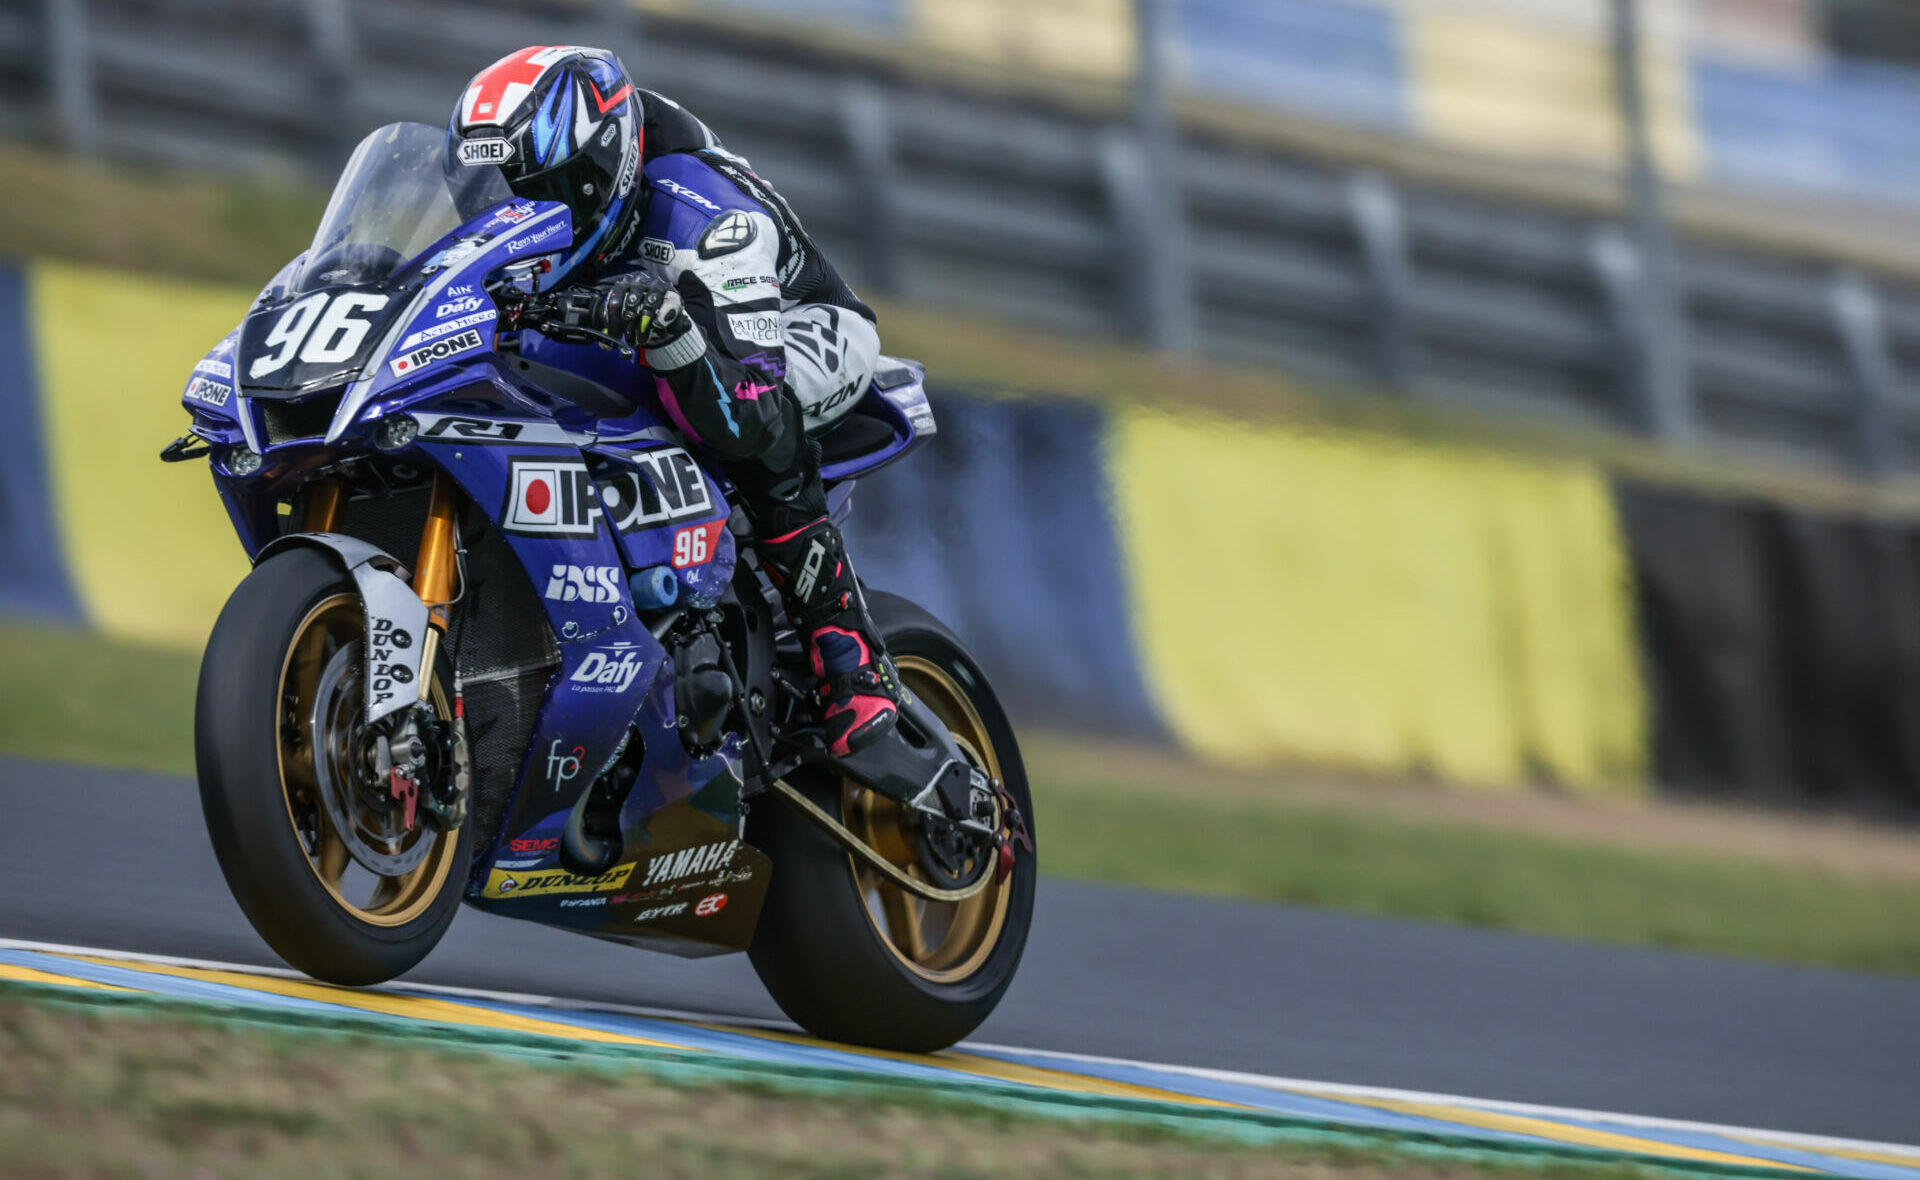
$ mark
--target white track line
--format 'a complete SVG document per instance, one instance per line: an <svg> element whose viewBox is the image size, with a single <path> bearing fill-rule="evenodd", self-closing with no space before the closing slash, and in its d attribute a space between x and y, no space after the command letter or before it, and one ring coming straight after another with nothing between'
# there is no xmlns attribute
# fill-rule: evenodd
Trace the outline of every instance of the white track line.
<svg viewBox="0 0 1920 1180"><path fill-rule="evenodd" d="M1200 1067L1144 1063L1090 1055L968 1042L965 1046L976 1051L1001 1052L1080 1063L1133 1066L1209 1080L1285 1091L1463 1107L1487 1112L1531 1117L1571 1119L1623 1126L1704 1133L1740 1139L1762 1139L1780 1145L1878 1152L1912 1156L1915 1166L1920 1166L1920 1146L1905 1145L1634 1115L1360 1085L1278 1077Z"/></svg>
<svg viewBox="0 0 1920 1180"><path fill-rule="evenodd" d="M1782 1146L1880 1153L1911 1157L1920 1168L1920 1146L1897 1144L1479 1098L1456 1095L1300 1079L977 1042L962 1042L956 1050L1016 1054L1074 1063L1126 1067L1289 1092L1420 1103L1531 1117L1607 1123L1612 1125L1708 1134L1741 1140L1760 1140ZM787 1022L716 1013L579 1000L465 987L402 982L365 990L404 990L564 1010L603 1011L654 1019L725 1024L790 1032L801 1031ZM23 940L0 938L0 948L68 955L85 955L169 966L228 971L307 981L307 976L288 969Z"/></svg>

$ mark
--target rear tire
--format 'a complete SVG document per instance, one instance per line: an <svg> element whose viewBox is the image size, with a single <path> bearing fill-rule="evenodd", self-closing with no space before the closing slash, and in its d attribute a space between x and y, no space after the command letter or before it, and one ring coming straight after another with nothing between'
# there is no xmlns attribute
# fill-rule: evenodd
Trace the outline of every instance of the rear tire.
<svg viewBox="0 0 1920 1180"><path fill-rule="evenodd" d="M413 869L388 878L350 864L345 844L318 799L314 749L328 738L314 731L315 701L327 682L320 666L343 670L356 663L351 645L365 623L354 581L328 553L309 547L287 550L264 561L236 588L216 623L203 659L196 700L195 752L203 810L215 852L234 897L258 933L289 965L319 980L355 987L383 982L413 967L432 949L454 918L466 879L471 851L471 823L450 834L419 825L394 844L411 856L418 841L433 841ZM441 717L449 717L452 677L442 652L431 698ZM349 722L360 715L347 692L357 692L357 681L349 680L337 715ZM372 882L365 902L354 891L362 882Z"/></svg>
<svg viewBox="0 0 1920 1180"><path fill-rule="evenodd" d="M806 1030L824 1038L896 1051L929 1052L950 1046L973 1032L995 1008L1015 975L1029 932L1037 877L1035 856L1022 851L1009 878L967 901L949 905L921 902L865 866L789 804L775 797L758 803L749 815L753 841L774 861L772 880L749 954L755 969L782 1011ZM1011 725L978 667L952 632L917 606L896 596L873 592L868 604L876 626L904 681L1005 786L1034 832L1031 798ZM891 861L904 867L914 858L902 851L896 805L847 782L815 779L790 782L844 824L866 836Z"/></svg>

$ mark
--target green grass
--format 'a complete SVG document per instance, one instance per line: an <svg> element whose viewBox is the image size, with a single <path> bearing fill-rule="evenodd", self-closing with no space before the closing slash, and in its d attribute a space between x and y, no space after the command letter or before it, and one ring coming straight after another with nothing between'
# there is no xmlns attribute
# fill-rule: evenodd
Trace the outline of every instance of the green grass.
<svg viewBox="0 0 1920 1180"><path fill-rule="evenodd" d="M1201 775L1170 790L1062 773L1057 754L1045 760L1056 768L1034 783L1044 871L1056 875L1513 930L1920 975L1920 880L1888 874L1850 874L1752 856L1668 848L1653 849L1330 806L1238 789L1209 792ZM0 751L190 775L195 656L127 645L82 631L0 623Z"/></svg>
<svg viewBox="0 0 1920 1180"><path fill-rule="evenodd" d="M1432 823L1287 802L1233 803L1177 792L1154 795L1097 784L1052 781L1035 784L1044 868L1056 875L1573 937L1920 975L1920 881L1852 877L1750 857L1670 851L1643 851L1526 833ZM1068 814L1073 822L1047 826L1048 816Z"/></svg>
<svg viewBox="0 0 1920 1180"><path fill-rule="evenodd" d="M39 758L77 761L184 775L193 774L193 706L199 661L196 654L113 641L81 629L0 621L0 751Z"/></svg>
<svg viewBox="0 0 1920 1180"><path fill-rule="evenodd" d="M1672 1174L1634 1165L1579 1161L1478 1160L1385 1143L1290 1142L1262 1145L1141 1125L1058 1120L897 1089L812 1096L761 1085L673 1084L635 1068L493 1055L355 1035L268 1030L144 1013L92 1011L23 1002L18 991L0 992L0 1171L10 1175L167 1176L420 1176L903 1177L1016 1180L1032 1177L1297 1176L1318 1180L1518 1176L1609 1177Z"/></svg>

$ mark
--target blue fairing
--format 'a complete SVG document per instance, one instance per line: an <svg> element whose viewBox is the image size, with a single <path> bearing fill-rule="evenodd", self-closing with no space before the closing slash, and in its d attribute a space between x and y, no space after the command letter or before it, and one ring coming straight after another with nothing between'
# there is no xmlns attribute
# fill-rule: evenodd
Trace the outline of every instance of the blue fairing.
<svg viewBox="0 0 1920 1180"><path fill-rule="evenodd" d="M316 475L377 452L394 469L444 472L491 522L526 575L559 653L498 828L480 834L467 897L478 905L559 921L608 934L611 909L566 911L520 878L555 869L559 831L594 780L636 739L644 759L621 816L627 849L608 880L630 872L655 840L738 837L738 738L702 758L690 755L680 741L671 658L635 601L629 581L643 571L670 570L679 608L708 609L722 602L733 582L737 553L726 481L661 415L645 368L597 348L556 344L529 331L502 338L496 290L539 273L536 259L568 249L573 237L564 205L512 201L464 224L375 285L301 288L292 265L261 293L245 324L205 354L181 395L196 434L214 443L214 479L243 545L254 555L282 533L281 505ZM827 465L827 478L841 481L892 460L933 429L917 370L895 366L864 399L859 410L888 427L886 445ZM597 416L537 385L526 362L549 366L611 390L619 416ZM316 394L285 378L315 357L335 361L359 347L340 382ZM362 341L336 322L333 337L314 327L348 294L359 301ZM711 217L690 199L655 202L656 217ZM288 364L299 342L271 351L300 331L325 339ZM250 385L252 373L278 369L280 386ZM692 177L664 171L660 178L691 187Z"/></svg>

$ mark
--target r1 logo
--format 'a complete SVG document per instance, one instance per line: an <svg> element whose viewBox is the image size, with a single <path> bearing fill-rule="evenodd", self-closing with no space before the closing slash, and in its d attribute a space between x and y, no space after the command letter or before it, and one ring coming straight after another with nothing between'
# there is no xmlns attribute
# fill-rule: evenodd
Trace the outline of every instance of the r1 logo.
<svg viewBox="0 0 1920 1180"><path fill-rule="evenodd" d="M673 568L685 568L705 564L712 558L719 531L724 524L723 520L682 529L675 532L672 561Z"/></svg>

